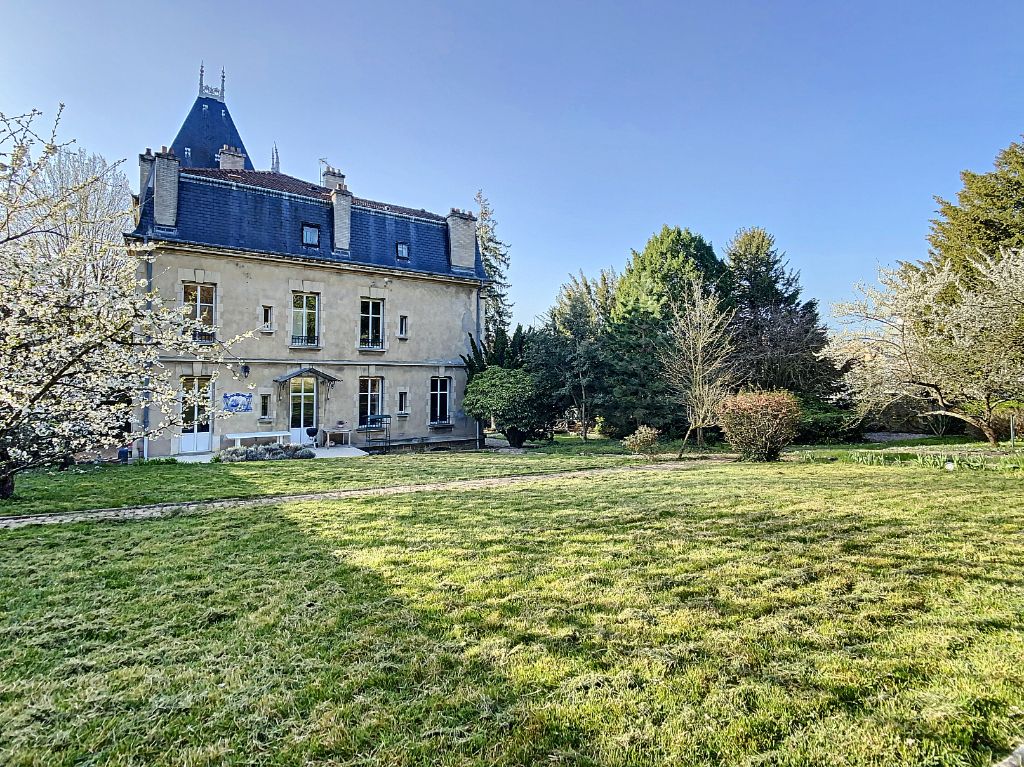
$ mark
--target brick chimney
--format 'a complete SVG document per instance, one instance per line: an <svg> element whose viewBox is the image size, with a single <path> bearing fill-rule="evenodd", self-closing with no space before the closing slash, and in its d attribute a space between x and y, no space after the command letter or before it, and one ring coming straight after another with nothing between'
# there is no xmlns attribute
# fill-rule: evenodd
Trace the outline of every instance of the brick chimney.
<svg viewBox="0 0 1024 767"><path fill-rule="evenodd" d="M471 270L475 269L476 259L476 218L470 212L452 208L450 213L447 217L449 245L451 265L457 269Z"/></svg>
<svg viewBox="0 0 1024 767"><path fill-rule="evenodd" d="M246 155L239 148L230 146L226 144L219 150L219 167L223 170L243 170L245 166L245 161Z"/></svg>
<svg viewBox="0 0 1024 767"><path fill-rule="evenodd" d="M172 151L163 146L161 151L155 155L154 168L154 219L157 226L175 229L177 216L180 161Z"/></svg>

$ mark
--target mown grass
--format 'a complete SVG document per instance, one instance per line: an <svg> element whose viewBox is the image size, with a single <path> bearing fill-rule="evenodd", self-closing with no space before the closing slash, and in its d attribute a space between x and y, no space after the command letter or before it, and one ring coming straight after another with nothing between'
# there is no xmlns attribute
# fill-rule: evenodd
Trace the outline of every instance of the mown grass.
<svg viewBox="0 0 1024 767"><path fill-rule="evenodd" d="M48 764L677 765L988 765L1024 737L1024 504L1018 480L1004 474L794 463L779 465L712 464L675 472L641 472L459 493L434 493L226 511L145 522L32 528L0 533L0 763Z"/></svg>
<svg viewBox="0 0 1024 767"><path fill-rule="evenodd" d="M637 462L626 455L567 454L530 451L525 456L483 452L410 453L381 456L223 464L161 464L78 466L66 471L40 471L18 476L14 499L0 502L0 516L35 514L172 502L183 502L293 494L340 489L369 488L405 484L424 484L439 481L518 475L624 465Z"/></svg>

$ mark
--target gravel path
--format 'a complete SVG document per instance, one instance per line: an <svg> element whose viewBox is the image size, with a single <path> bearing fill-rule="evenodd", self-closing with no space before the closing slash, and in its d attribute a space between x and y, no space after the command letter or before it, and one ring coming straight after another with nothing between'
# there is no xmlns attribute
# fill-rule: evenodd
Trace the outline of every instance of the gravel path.
<svg viewBox="0 0 1024 767"><path fill-rule="evenodd" d="M0 531L39 525L66 524L81 522L124 521L152 519L219 509L255 507L287 502L332 500L448 490L466 491L557 479L570 479L638 471L674 471L698 467L703 464L728 462L734 458L723 457L630 466L587 469L581 470L402 485L383 487L327 491L308 493L205 501L156 504L132 507L103 509L14 517L0 517Z"/></svg>

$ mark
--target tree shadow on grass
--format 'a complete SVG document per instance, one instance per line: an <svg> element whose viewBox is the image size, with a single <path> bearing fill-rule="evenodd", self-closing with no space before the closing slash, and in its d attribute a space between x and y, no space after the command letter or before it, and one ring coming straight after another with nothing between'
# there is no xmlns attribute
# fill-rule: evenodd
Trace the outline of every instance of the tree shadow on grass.
<svg viewBox="0 0 1024 767"><path fill-rule="evenodd" d="M918 764L938 752L936 763L977 762L1006 747L1012 722L1014 676L976 651L1004 627L1004 610L990 601L993 588L1014 588L1007 600L1019 610L1024 564L991 529L994 512L948 527L936 512L906 518L864 510L764 508L760 501L707 503L678 482L639 478L631 484L569 482L460 494L438 493L324 504L297 504L127 525L94 525L16 532L0 540L0 762L65 764L92 757L95 763L614 764L736 764L756 756L762 764L818 764L844 748L849 764ZM1000 558L997 573L976 564L964 549L934 550L955 533L975 538L968 553ZM1019 639L996 660L1009 667L1024 650ZM861 536L868 542L850 551L843 544ZM942 611L928 601L942 597L952 606Z"/></svg>

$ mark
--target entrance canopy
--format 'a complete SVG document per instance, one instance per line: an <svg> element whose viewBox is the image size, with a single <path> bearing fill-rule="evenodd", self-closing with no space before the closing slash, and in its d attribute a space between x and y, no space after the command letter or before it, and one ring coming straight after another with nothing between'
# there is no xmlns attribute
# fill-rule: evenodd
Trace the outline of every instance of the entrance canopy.
<svg viewBox="0 0 1024 767"><path fill-rule="evenodd" d="M283 384L288 382L297 377L314 377L323 382L333 384L341 380L312 366L307 366L296 370L281 377L274 379L275 383Z"/></svg>

